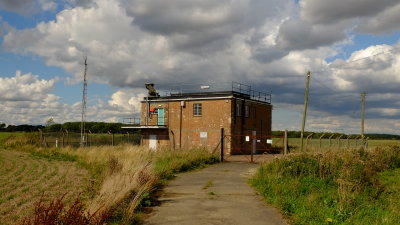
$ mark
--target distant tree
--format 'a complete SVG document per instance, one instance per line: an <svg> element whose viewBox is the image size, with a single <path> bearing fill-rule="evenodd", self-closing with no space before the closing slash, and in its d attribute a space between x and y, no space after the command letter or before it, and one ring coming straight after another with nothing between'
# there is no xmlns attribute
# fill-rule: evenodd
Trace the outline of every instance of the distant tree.
<svg viewBox="0 0 400 225"><path fill-rule="evenodd" d="M46 124L45 125L46 127L50 127L52 125L56 124L53 118L51 116L50 118L46 120Z"/></svg>
<svg viewBox="0 0 400 225"><path fill-rule="evenodd" d="M6 129L6 124L4 123L0 123L0 131L4 131L5 127Z"/></svg>

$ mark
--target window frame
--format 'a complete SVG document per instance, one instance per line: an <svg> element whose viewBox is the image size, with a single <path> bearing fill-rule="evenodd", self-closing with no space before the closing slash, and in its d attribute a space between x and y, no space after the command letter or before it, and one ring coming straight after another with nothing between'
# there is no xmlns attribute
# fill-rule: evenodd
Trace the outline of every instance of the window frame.
<svg viewBox="0 0 400 225"><path fill-rule="evenodd" d="M241 104L240 103L236 103L236 116L239 117L242 115L241 110L242 112L241 108Z"/></svg>
<svg viewBox="0 0 400 225"><path fill-rule="evenodd" d="M193 103L193 116L202 116L203 114L203 110L202 103Z"/></svg>
<svg viewBox="0 0 400 225"><path fill-rule="evenodd" d="M246 118L249 118L250 110L250 109L249 105L245 105L245 110L244 114Z"/></svg>

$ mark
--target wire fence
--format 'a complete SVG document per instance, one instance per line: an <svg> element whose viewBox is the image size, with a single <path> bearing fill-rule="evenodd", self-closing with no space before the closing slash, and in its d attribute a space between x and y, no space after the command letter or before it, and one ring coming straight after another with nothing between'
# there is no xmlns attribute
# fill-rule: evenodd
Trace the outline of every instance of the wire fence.
<svg viewBox="0 0 400 225"><path fill-rule="evenodd" d="M139 145L141 137L139 133L128 133L130 132L122 133L86 133L82 136L81 133L70 132L64 131L58 132L40 132L40 142L42 146L49 147L64 147L71 146L69 147L90 146L104 146L108 145L112 146L124 144L132 144Z"/></svg>
<svg viewBox="0 0 400 225"><path fill-rule="evenodd" d="M303 151L306 152L321 152L321 153L333 150L348 150L363 147L368 148L369 139L362 139L357 137L351 138L346 137L344 138L340 137L324 138L303 138ZM288 148L289 152L300 152L301 138L288 138Z"/></svg>

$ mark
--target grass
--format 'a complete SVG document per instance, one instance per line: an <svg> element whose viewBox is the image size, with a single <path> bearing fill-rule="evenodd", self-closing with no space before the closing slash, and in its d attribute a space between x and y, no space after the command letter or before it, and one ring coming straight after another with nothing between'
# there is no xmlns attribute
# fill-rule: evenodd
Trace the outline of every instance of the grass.
<svg viewBox="0 0 400 225"><path fill-rule="evenodd" d="M71 161L75 161L85 168L90 171L92 183L92 192L88 194L91 199L84 203L86 204L85 212L92 214L96 213L100 215L108 214L112 214L111 219L112 223L123 224L130 224L140 219L137 212L144 206L150 206L152 203L152 194L156 189L162 185L176 173L202 167L208 164L217 162L218 158L203 149L177 150L165 149L161 149L157 151L153 151L143 147L127 145L111 147L113 146L79 148L33 148L28 150L24 149L31 153L32 157L44 159L50 162L56 160ZM60 213L66 213L61 210Z"/></svg>
<svg viewBox="0 0 400 225"><path fill-rule="evenodd" d="M319 151L340 150L360 148L361 144L361 140L356 141L353 139L348 140L346 139L341 139L339 145L339 140L335 138L331 138L331 144L329 144L329 139L322 139L321 144L321 150L320 147L320 141L318 138L310 139L307 144L305 137L303 143L306 150L318 152ZM384 147L391 146L400 145L400 140L368 140L368 148ZM289 138L288 143L290 147L290 152L298 152L300 147L300 138ZM282 147L283 140L275 138L273 141L274 145L277 146Z"/></svg>
<svg viewBox="0 0 400 225"><path fill-rule="evenodd" d="M357 149L349 151L330 151L323 154L314 153L307 153L287 156L276 160L271 163L261 165L256 175L251 179L251 183L265 198L267 202L276 206L286 215L290 217L293 224L398 224L400 204L400 147L392 147L388 148L379 148L366 151L361 149Z"/></svg>
<svg viewBox="0 0 400 225"><path fill-rule="evenodd" d="M49 160L45 158L37 157L27 153L7 150L0 150L0 218L1 224L13 224L25 216L28 216L34 208L34 202L38 201L41 197L46 201L67 193L64 200L68 201L72 196L84 191L90 187L89 176L86 170L79 168L76 163L68 161L59 161ZM86 195L81 195L82 199L88 198Z"/></svg>
<svg viewBox="0 0 400 225"><path fill-rule="evenodd" d="M204 185L202 189L207 189L213 186L213 181L212 180L208 180L208 182Z"/></svg>

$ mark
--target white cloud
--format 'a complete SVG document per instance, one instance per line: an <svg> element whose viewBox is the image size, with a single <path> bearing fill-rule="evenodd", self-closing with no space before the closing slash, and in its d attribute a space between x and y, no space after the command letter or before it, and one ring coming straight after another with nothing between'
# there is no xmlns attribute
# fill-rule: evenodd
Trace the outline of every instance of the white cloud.
<svg viewBox="0 0 400 225"><path fill-rule="evenodd" d="M65 79L71 82L81 80L83 70L82 57L88 55L88 79L92 82L104 83L121 89L105 100L90 106L88 118L109 121L138 112L138 103L142 95L130 88L142 88L145 82L154 82L160 89L168 89L177 84L198 84L207 83L222 84L234 80L251 84L257 89L274 92L274 101L284 104L301 105L303 100L305 73L312 71L310 106L311 110L327 113L327 116L342 116L353 110L360 91L369 92L370 104L380 104L387 112L370 111L371 115L390 119L396 116L395 110L399 103L391 94L397 95L400 82L398 46L380 45L367 47L355 52L347 59L327 63L325 59L339 53L344 45L351 43L354 32L381 33L398 29L396 9L400 6L398 1L390 0L378 2L370 0L330 1L303 0L298 6L295 1L261 0L218 1L154 0L101 0L85 1L69 0L66 8L57 14L56 20L40 23L34 28L21 30L11 29L4 37L3 48L18 54L32 54L42 57L46 64L62 68L74 77ZM60 120L79 120L79 104L68 106L63 105ZM50 1L41 1L44 8L54 8ZM372 100L376 95L383 96L380 101ZM22 93L7 98L23 98ZM59 102L53 97L47 104ZM316 121L322 129L326 124ZM335 123L340 118L333 118L330 123ZM350 99L346 98L349 94L354 96ZM53 108L60 107L54 104Z"/></svg>
<svg viewBox="0 0 400 225"><path fill-rule="evenodd" d="M51 117L58 123L70 121L79 121L81 116L81 103L79 102L70 105L65 103L60 102L60 97L51 93L53 89L57 79L53 79L47 80L43 79L39 79L39 76L28 73L23 75L19 70L14 77L0 77L0 121L10 124L44 124L47 119ZM145 95L143 89L135 90L127 90L119 90L110 96L111 99L107 102L101 101L88 105L87 112L87 117L88 121L98 121L121 122L122 118L138 116L140 111L140 102Z"/></svg>
<svg viewBox="0 0 400 225"><path fill-rule="evenodd" d="M25 74L21 74L21 71L17 71L15 77L0 77L0 101L36 101L42 99L46 97L48 92L52 90L54 86L56 79L44 80L39 80L37 75L32 75L31 73Z"/></svg>

